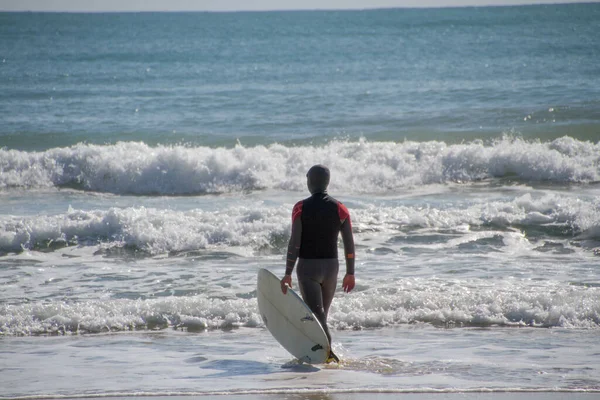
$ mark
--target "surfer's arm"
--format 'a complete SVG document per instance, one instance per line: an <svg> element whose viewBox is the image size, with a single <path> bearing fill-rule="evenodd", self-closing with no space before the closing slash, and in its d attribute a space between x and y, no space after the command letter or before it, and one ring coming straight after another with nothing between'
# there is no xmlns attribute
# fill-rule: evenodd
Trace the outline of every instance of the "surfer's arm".
<svg viewBox="0 0 600 400"><path fill-rule="evenodd" d="M355 247L353 238L351 218L348 210L344 204L340 203L338 205L338 213L341 222L341 226L340 230L342 238L344 249L345 260L346 266L346 275L354 275L355 257Z"/></svg>
<svg viewBox="0 0 600 400"><path fill-rule="evenodd" d="M351 221L349 216L343 223L341 227L341 233L344 249L345 260L346 266L346 273L350 275L354 275L355 263L355 248L352 231Z"/></svg>
<svg viewBox="0 0 600 400"><path fill-rule="evenodd" d="M283 294L287 293L287 286L292 287L292 279L291 275L298 257L301 243L302 228L301 217L303 202L301 201L294 206L292 213L292 226L290 239L288 245L288 249L286 257L286 269L284 277L281 280L281 287Z"/></svg>
<svg viewBox="0 0 600 400"><path fill-rule="evenodd" d="M291 236L288 244L288 248L286 260L286 268L285 275L291 275L295 265L299 253L301 241L302 229L302 225L301 220L302 219L298 218L293 221L292 225Z"/></svg>
<svg viewBox="0 0 600 400"><path fill-rule="evenodd" d="M344 292L350 292L354 288L355 284L354 272L355 270L355 248L350 217L349 214L343 222L341 228L341 234L344 247L344 251L346 267L346 274L343 280L342 285Z"/></svg>

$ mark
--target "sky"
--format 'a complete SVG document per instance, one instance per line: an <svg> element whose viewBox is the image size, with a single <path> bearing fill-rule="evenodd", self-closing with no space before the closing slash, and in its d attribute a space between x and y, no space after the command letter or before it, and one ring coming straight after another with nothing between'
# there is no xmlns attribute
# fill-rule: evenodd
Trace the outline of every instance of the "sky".
<svg viewBox="0 0 600 400"><path fill-rule="evenodd" d="M0 0L0 11L57 11L80 12L127 11L241 11L274 10L325 9L352 9L375 8L422 7L481 6L490 5L512 5L558 3L572 3L585 2L580 0Z"/></svg>

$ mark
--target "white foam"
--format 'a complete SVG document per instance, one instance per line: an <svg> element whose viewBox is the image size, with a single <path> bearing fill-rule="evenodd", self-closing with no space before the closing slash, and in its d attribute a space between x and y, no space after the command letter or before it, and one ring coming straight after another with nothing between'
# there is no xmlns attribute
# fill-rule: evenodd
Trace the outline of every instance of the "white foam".
<svg viewBox="0 0 600 400"><path fill-rule="evenodd" d="M585 328L600 329L600 289L570 286L550 281L533 285L527 280L508 279L504 282L492 285L488 281L472 280L467 281L412 278L396 280L391 287L382 285L335 301L330 311L330 323L340 329L357 329L389 326L420 322L446 326L519 326Z"/></svg>
<svg viewBox="0 0 600 400"><path fill-rule="evenodd" d="M413 278L396 280L391 287L383 284L349 295L338 294L331 308L329 321L332 327L339 329L359 329L383 327L420 322L446 326L520 326L600 329L600 288L588 288L549 281L532 285L530 281L510 279L494 285L485 280L447 280ZM247 299L234 298L230 299L208 298L202 295L188 297L170 297L158 299L113 299L72 302L59 301L26 303L17 305L0 305L0 334L11 335L94 333L143 329L163 329L168 327L194 330L213 329L227 330L242 327L263 327L254 297Z"/></svg>
<svg viewBox="0 0 600 400"><path fill-rule="evenodd" d="M398 227L413 227L440 229L451 229L457 232L468 233L469 227L491 226L491 233L494 227L509 228L513 226L546 227L550 228L563 227L566 234L595 229L600 223L600 199L582 199L563 196L555 194L547 194L540 196L534 196L530 194L525 194L510 200L503 200L474 202L463 207L441 208L436 208L431 205L402 206L394 207L381 207L372 205L362 209L353 210L355 228L359 231L367 231L379 230L390 233L398 231Z"/></svg>
<svg viewBox="0 0 600 400"><path fill-rule="evenodd" d="M0 333L14 335L98 333L116 331L126 331L140 329L160 329L168 327L184 327L192 329L228 329L244 326L254 327L259 325L260 316L256 312L255 300L238 299L234 300L209 299L197 296L195 297L171 297L163 299L143 300L102 300L71 303L58 301L47 303L24 304L16 306L0 305Z"/></svg>
<svg viewBox="0 0 600 400"><path fill-rule="evenodd" d="M230 192L271 188L284 190L299 191L304 189L305 174L309 167L317 163L327 164L334 172L331 188L359 193L388 193L412 186L456 182L470 182L499 177L512 177L527 181L545 181L563 183L600 181L600 170L597 161L600 156L600 145L565 137L550 142L528 141L516 138L505 137L489 144L478 141L469 143L449 145L443 142L404 142L334 141L322 146L301 146L289 147L277 144L266 146L224 148L190 147L181 145L152 147L140 142L122 142L112 145L98 145L80 144L67 148L56 148L41 152L28 152L0 149L0 188L15 187L36 187L73 186L87 190L120 194L184 194Z"/></svg>
<svg viewBox="0 0 600 400"><path fill-rule="evenodd" d="M45 247L57 242L67 244L84 244L108 246L131 246L155 254L167 252L181 252L219 246L246 246L256 249L270 246L274 236L285 236L289 226L289 210L285 208L251 210L245 207L234 207L222 212L206 212L199 209L181 212L168 210L141 207L133 208L85 211L70 208L66 214L23 218L11 216L0 217L0 249L7 251L18 251L25 248Z"/></svg>
<svg viewBox="0 0 600 400"><path fill-rule="evenodd" d="M223 247L249 248L255 251L282 251L289 237L291 204L269 206L258 204L231 206L215 211L196 209L183 211L142 207L114 208L88 211L69 208L65 214L30 216L0 216L0 251L9 252L74 244L110 247L133 247L155 255L170 252L182 252ZM355 232L359 243L362 235L370 235L383 242L402 234L403 230L425 229L431 232L450 230L459 237L432 246L455 247L461 244L498 235L504 238L506 244L523 244L527 241L520 229L526 228L547 229L552 236L558 228L566 240L578 234L583 239L597 240L600 224L600 199L581 199L554 194L535 196L526 194L511 200L484 201L451 208L424 207L420 205L382 206L369 205L351 210ZM478 233L470 232L473 227L486 228Z"/></svg>

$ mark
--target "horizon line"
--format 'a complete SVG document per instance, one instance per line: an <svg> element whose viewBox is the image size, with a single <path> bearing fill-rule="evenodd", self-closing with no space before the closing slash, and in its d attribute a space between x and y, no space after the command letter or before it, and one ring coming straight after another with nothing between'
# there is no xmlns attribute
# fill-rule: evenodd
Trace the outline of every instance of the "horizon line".
<svg viewBox="0 0 600 400"><path fill-rule="evenodd" d="M398 9L403 10L443 9L464 8L490 8L513 7L525 7L546 6L550 5L563 6L578 4L598 4L600 0L592 0L572 2L559 0L555 1L550 0L539 3L507 4L494 3L490 4L462 4L451 5L393 6L356 7L338 8L319 7L309 8L284 8L230 9L125 9L108 9L104 10L84 9L65 9L61 10L35 9L18 9L10 10L0 9L0 13L46 13L87 14L138 13L234 13L238 12L242 13L265 12L303 12L326 11L365 11L388 10L394 10Z"/></svg>

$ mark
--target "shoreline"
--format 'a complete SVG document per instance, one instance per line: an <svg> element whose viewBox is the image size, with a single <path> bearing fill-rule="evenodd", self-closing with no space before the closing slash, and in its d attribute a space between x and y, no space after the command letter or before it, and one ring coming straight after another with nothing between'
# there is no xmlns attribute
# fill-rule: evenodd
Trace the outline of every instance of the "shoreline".
<svg viewBox="0 0 600 400"><path fill-rule="evenodd" d="M182 400L194 397L210 400L229 398L244 400L276 399L284 395L286 399L301 400L357 400L366 398L373 399L391 399L401 395L403 399L416 399L420 400L434 396L436 400L473 399L511 400L520 399L545 399L556 400L564 398L564 394L568 393L571 399L589 399L589 396L600 394L600 388L583 389L571 388L509 388L435 389L431 388L415 389L295 389L288 389L244 390L192 392L169 392L155 393L151 392L105 393L84 393L68 395L54 394L44 394L9 397L0 397L0 400L21 400L64 399L75 400L82 399L109 399L124 400L132 398L158 400Z"/></svg>

